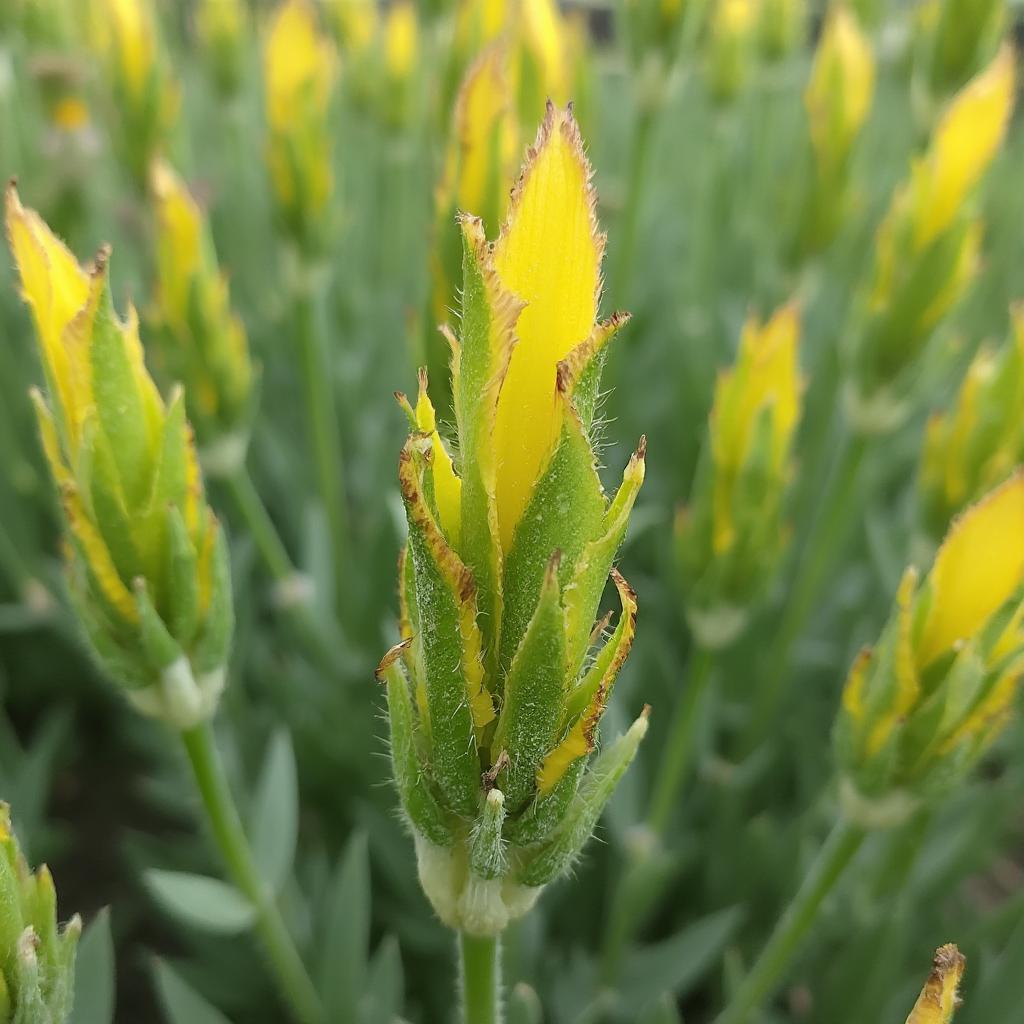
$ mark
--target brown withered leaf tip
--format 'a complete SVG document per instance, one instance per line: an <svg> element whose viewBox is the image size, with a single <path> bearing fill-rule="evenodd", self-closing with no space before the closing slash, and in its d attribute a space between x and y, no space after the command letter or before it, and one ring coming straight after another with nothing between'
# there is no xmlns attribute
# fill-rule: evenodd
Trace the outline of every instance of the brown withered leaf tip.
<svg viewBox="0 0 1024 1024"><path fill-rule="evenodd" d="M503 769L510 764L510 758L506 750L503 749L494 763L482 776L482 785L485 793L488 793L494 788L497 777Z"/></svg>
<svg viewBox="0 0 1024 1024"><path fill-rule="evenodd" d="M382 682L387 671L404 653L410 646L414 640L410 637L391 647L381 660L374 673L375 678L378 682Z"/></svg>

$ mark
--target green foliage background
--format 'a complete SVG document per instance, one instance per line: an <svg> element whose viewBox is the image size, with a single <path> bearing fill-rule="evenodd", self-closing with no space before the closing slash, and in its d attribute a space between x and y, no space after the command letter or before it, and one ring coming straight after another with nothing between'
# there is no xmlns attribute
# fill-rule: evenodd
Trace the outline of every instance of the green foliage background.
<svg viewBox="0 0 1024 1024"><path fill-rule="evenodd" d="M646 701L653 706L652 730L574 878L551 887L533 913L511 931L505 952L513 1021L532 1021L532 988L551 1022L648 1021L709 1021L779 915L835 813L829 731L846 669L857 648L877 636L903 566L917 555L915 477L926 412L944 406L976 346L1005 335L1009 302L1024 297L1024 134L1017 123L983 190L984 264L975 289L945 325L931 357L937 383L909 423L870 453L850 504L848 540L795 651L784 714L769 742L742 763L732 758L792 579L789 565L753 627L719 661L696 771L646 886L652 911L609 978L607 928L614 890L633 851L671 710L686 684L689 641L670 555L672 511L689 491L718 369L730 363L747 312L768 313L798 289L804 300L801 360L810 382L790 514L800 544L840 443L829 388L845 312L891 191L924 138L910 95L911 61L897 39L912 26L907 10L893 4L877 33L878 91L853 172L858 202L836 245L795 279L784 260L801 160L810 41L780 63L759 63L734 106L711 102L697 55L685 56L665 82L640 198L635 259L622 303L635 317L615 346L605 376L604 461L612 484L641 432L649 437L648 474L621 564L640 597L640 628L604 733L618 733ZM211 502L229 526L239 629L219 726L220 742L265 861L285 876L284 906L340 1020L444 1021L452 1003L452 942L419 893L411 844L396 816L373 665L397 636L395 562L403 531L395 470L405 425L390 392L413 390L427 298L434 188L442 147L427 106L442 63L425 31L415 118L396 125L343 74L334 116L338 193L331 215L326 309L352 519L347 579L326 665L288 624L228 493L211 484ZM89 921L108 903L117 960L117 1020L264 1021L282 1019L254 943L233 938L229 909L202 898L186 923L180 893L165 899L151 869L217 873L168 737L132 712L89 664L61 595L57 515L25 391L40 378L27 316L5 257L0 275L0 779L29 858L52 863L65 916L78 909ZM960 1024L1018 1020L1024 1000L1024 920L1021 725L1013 724L976 778L938 810L871 839L764 1021L903 1021L936 944L956 939L970 961ZM325 523L315 509L284 257L269 202L256 46L251 47L241 96L227 105L217 95L191 37L186 7L164 3L164 23L184 101L170 155L208 206L219 255L263 372L249 465L286 545L323 594L331 590ZM106 140L101 84L80 55L95 105L89 146L61 144L43 116L34 42L11 25L0 39L0 168L82 257L111 241L116 302L149 302L153 270L146 210ZM590 49L594 89L582 113L614 272L636 120L631 64L604 10L591 15L603 32ZM110 956L102 919L82 948L81 959L99 979ZM101 984L81 996L75 1022L109 1019L110 997Z"/></svg>

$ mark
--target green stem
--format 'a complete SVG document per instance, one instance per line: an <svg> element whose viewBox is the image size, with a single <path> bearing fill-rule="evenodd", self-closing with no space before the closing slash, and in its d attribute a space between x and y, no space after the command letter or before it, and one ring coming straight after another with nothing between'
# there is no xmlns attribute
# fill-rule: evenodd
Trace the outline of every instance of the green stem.
<svg viewBox="0 0 1024 1024"><path fill-rule="evenodd" d="M309 427L319 493L324 508L331 544L335 586L335 606L343 594L348 529L343 478L343 461L334 395L333 374L324 334L319 328L318 315L312 282L303 279L299 285L295 301L295 318Z"/></svg>
<svg viewBox="0 0 1024 1024"><path fill-rule="evenodd" d="M502 1019L501 1000L500 937L479 937L460 932L459 940L461 958L462 1024L500 1024Z"/></svg>
<svg viewBox="0 0 1024 1024"><path fill-rule="evenodd" d="M856 507L855 492L868 443L862 434L848 441L831 480L827 495L804 549L798 560L795 583L788 596L785 610L769 656L767 670L754 702L743 747L747 755L758 747L773 730L786 693L792 649L818 599L821 587L833 565L845 537L851 516Z"/></svg>
<svg viewBox="0 0 1024 1024"><path fill-rule="evenodd" d="M655 782L647 818L650 829L659 837L665 833L692 765L695 752L699 712L713 674L714 655L706 648L696 648L691 663L689 680L676 704Z"/></svg>
<svg viewBox="0 0 1024 1024"><path fill-rule="evenodd" d="M817 920L822 904L843 874L864 841L866 834L863 830L841 819L834 827L797 893L779 921L767 944L724 1011L714 1024L747 1024L753 1015L774 992L783 979L793 957Z"/></svg>
<svg viewBox="0 0 1024 1024"><path fill-rule="evenodd" d="M211 725L204 723L182 733L183 742L211 832L231 880L256 908L256 927L275 978L295 1020L303 1024L321 1024L324 1018L319 998L284 922L271 891L260 875L250 848L217 751Z"/></svg>
<svg viewBox="0 0 1024 1024"><path fill-rule="evenodd" d="M273 579L279 583L290 579L296 574L296 570L287 551L246 467L242 466L225 478L225 482L246 525L260 555Z"/></svg>

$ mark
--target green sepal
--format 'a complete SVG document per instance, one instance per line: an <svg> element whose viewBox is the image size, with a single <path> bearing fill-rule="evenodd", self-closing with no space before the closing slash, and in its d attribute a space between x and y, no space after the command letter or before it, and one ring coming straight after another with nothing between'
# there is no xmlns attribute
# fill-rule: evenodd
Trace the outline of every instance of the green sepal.
<svg viewBox="0 0 1024 1024"><path fill-rule="evenodd" d="M573 404L586 431L591 432L600 395L600 382L609 343L619 330L629 322L630 314L623 312L615 312L608 318L596 324L590 336L567 355L558 365L559 388L572 396Z"/></svg>
<svg viewBox="0 0 1024 1024"><path fill-rule="evenodd" d="M200 615L200 596L198 572L198 556L181 512L176 506L172 505L166 509L167 562L166 573L167 584L166 607L167 626L173 637L186 649L191 645L199 625Z"/></svg>
<svg viewBox="0 0 1024 1024"><path fill-rule="evenodd" d="M144 498L150 479L151 440L148 433L150 420L145 398L140 388L141 375L134 359L142 355L129 352L129 340L114 311L105 270L100 270L105 275L95 311L86 308L81 315L92 315L92 330L89 353L93 396L100 425L109 440L118 468L118 472L128 506L137 507Z"/></svg>
<svg viewBox="0 0 1024 1024"><path fill-rule="evenodd" d="M211 587L209 604L205 611L198 637L190 653L190 659L195 670L201 675L226 666L228 659L234 626L234 613L229 552L223 531L211 514L212 548L210 557Z"/></svg>
<svg viewBox="0 0 1024 1024"><path fill-rule="evenodd" d="M621 612L614 632L598 652L582 679L571 691L566 700L562 727L568 728L590 707L599 694L601 705L606 704L617 675L630 651L635 633L637 606L636 594L628 583L617 570L612 570L612 577L620 598Z"/></svg>
<svg viewBox="0 0 1024 1024"><path fill-rule="evenodd" d="M417 750L415 713L409 690L409 683L402 666L402 659L411 642L405 641L388 652L377 670L377 678L385 682L391 737L391 758L394 777L403 809L413 827L435 845L447 848L454 844L455 837L444 812L434 795L427 771L420 761Z"/></svg>
<svg viewBox="0 0 1024 1024"><path fill-rule="evenodd" d="M494 489L495 467L483 461L490 457L489 445L496 417L498 398L513 348L515 324L523 304L502 288L494 270L482 223L477 217L460 217L463 242L463 281L460 343L453 347L453 374L454 400L459 440L461 488L461 535L460 553L476 579L486 659L493 669L503 614L501 552Z"/></svg>
<svg viewBox="0 0 1024 1024"><path fill-rule="evenodd" d="M485 800L482 812L475 825L469 841L469 867L472 874L481 879L489 880L501 877L507 869L507 858L502 830L506 815L504 794L500 789L495 788L490 790Z"/></svg>
<svg viewBox="0 0 1024 1024"><path fill-rule="evenodd" d="M570 765L563 776L550 792L536 797L517 818L506 822L505 835L510 842L518 846L527 846L546 840L563 820L570 804L577 792L588 758L580 757Z"/></svg>
<svg viewBox="0 0 1024 1024"><path fill-rule="evenodd" d="M646 438L641 438L637 450L631 457L624 472L622 483L604 518L602 534L587 545L579 559L571 582L565 588L565 626L567 638L567 666L571 674L575 675L586 653L595 616L616 554L625 536L631 511L644 478L646 445Z"/></svg>
<svg viewBox="0 0 1024 1024"><path fill-rule="evenodd" d="M142 558L134 539L135 521L126 504L115 458L106 435L100 428L93 413L84 422L79 465L76 475L84 499L122 580L130 580L145 572Z"/></svg>
<svg viewBox="0 0 1024 1024"><path fill-rule="evenodd" d="M409 551L414 569L415 592L420 628L415 637L416 655L423 669L431 727L431 768L447 805L462 816L475 817L480 803L480 764L464 669L459 602L473 599L472 575L448 547L424 499L422 486L423 458L412 435L403 448L400 460L399 477L406 509L409 532Z"/></svg>
<svg viewBox="0 0 1024 1024"><path fill-rule="evenodd" d="M596 758L572 801L560 826L552 837L524 857L518 868L517 881L526 886L542 886L555 879L569 869L590 837L606 804L624 773L632 761L647 730L648 712L646 708L629 730Z"/></svg>
<svg viewBox="0 0 1024 1024"><path fill-rule="evenodd" d="M508 754L508 763L498 777L509 813L515 814L534 792L537 769L555 741L561 716L566 684L565 666L566 662L564 622L558 578L559 558L557 552L548 562L536 610L513 660L505 681L504 701L491 749Z"/></svg>
<svg viewBox="0 0 1024 1024"><path fill-rule="evenodd" d="M138 634L142 649L149 663L157 675L162 672L183 656L182 649L171 635L150 598L146 581L140 577L133 582L136 607L139 613Z"/></svg>
<svg viewBox="0 0 1024 1024"><path fill-rule="evenodd" d="M579 558L586 547L601 531L605 508L605 499L595 464L595 457L582 424L567 396L562 392L556 400L564 403L562 434L549 464L542 474L517 527L504 569L504 612L501 631L499 665L507 670L534 613L548 561L555 551L561 553L560 580L564 584L573 577Z"/></svg>
<svg viewBox="0 0 1024 1024"><path fill-rule="evenodd" d="M104 621L102 610L95 607L95 596L91 591L87 594L83 592L86 583L72 579L69 583L68 592L75 610L76 620L80 625L90 652L105 675L117 683L131 689L141 689L150 685L153 681L151 672L134 636L117 636L108 621ZM76 565L77 572L84 575L87 570Z"/></svg>

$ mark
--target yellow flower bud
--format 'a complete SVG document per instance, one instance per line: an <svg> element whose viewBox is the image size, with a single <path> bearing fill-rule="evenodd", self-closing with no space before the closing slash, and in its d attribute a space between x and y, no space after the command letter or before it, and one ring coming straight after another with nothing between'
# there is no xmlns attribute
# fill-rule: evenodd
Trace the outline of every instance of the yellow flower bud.
<svg viewBox="0 0 1024 1024"><path fill-rule="evenodd" d="M589 166L572 116L552 108L533 147L535 154L513 192L507 222L494 247L494 265L501 286L527 304L517 321L517 337L498 404L492 443L495 464L502 467L495 488L502 546L507 550L537 480L550 455L559 430L559 406L554 400L557 364L594 332L601 280L600 265L606 240L597 225Z"/></svg>
<svg viewBox="0 0 1024 1024"><path fill-rule="evenodd" d="M936 950L931 973L905 1024L950 1024L960 1003L958 990L967 962L954 944L947 944Z"/></svg>
<svg viewBox="0 0 1024 1024"><path fill-rule="evenodd" d="M900 586L895 609L876 649L865 649L856 660L847 681L836 731L837 752L848 777L849 811L856 815L895 797L925 798L949 786L990 746L1009 717L1024 662L1024 473L1017 473L954 521L922 586L912 568L906 572Z"/></svg>
<svg viewBox="0 0 1024 1024"><path fill-rule="evenodd" d="M366 55L375 42L378 29L378 7L375 0L327 0L325 7L329 22L344 53L358 59Z"/></svg>
<svg viewBox="0 0 1024 1024"><path fill-rule="evenodd" d="M833 169L839 169L845 164L870 107L874 88L874 62L870 44L861 31L854 14L845 6L839 4L829 13L816 51L810 79L804 95L810 126L811 137L819 163Z"/></svg>
<svg viewBox="0 0 1024 1024"><path fill-rule="evenodd" d="M418 58L419 41L418 36L419 32L415 5L409 0L401 0L389 7L384 24L384 51L385 63L389 74L395 81L406 81L413 74Z"/></svg>
<svg viewBox="0 0 1024 1024"><path fill-rule="evenodd" d="M232 465L219 466L211 454L219 452L236 462L244 455L247 420L252 395L253 373L244 326L231 309L227 280L218 268L211 234L192 195L168 164L158 161L151 171L151 187L156 208L158 285L156 311L169 336L166 357L170 371L187 386L190 416L197 426L204 449L204 462L209 472L231 469Z"/></svg>
<svg viewBox="0 0 1024 1024"><path fill-rule="evenodd" d="M284 220L289 229L302 244L309 244L314 238L332 192L331 139L328 110L337 69L335 48L319 33L314 12L308 0L285 0L274 14L264 46L264 69L267 117L269 132L268 157L274 191Z"/></svg>
<svg viewBox="0 0 1024 1024"><path fill-rule="evenodd" d="M709 434L688 506L679 517L676 530L676 550L685 587L688 619L702 645L713 648L729 642L744 623L747 613L769 583L789 539L782 518L784 495L792 473L792 445L800 414L803 385L798 363L799 317L795 303L782 307L763 325L752 317L745 325L735 365L719 375L709 422Z"/></svg>
<svg viewBox="0 0 1024 1024"><path fill-rule="evenodd" d="M1007 43L986 69L968 83L953 100L937 126L931 147L923 161L914 168L911 186L911 208L908 215L913 226L913 246L920 251L948 228L965 204L999 149L1005 136L1013 103L1015 77L1013 47Z"/></svg>
<svg viewBox="0 0 1024 1024"><path fill-rule="evenodd" d="M156 15L150 0L98 0L94 22L115 102L119 145L132 171L141 182L152 158L162 147L176 117L178 106L178 91L171 81L166 58L159 39Z"/></svg>
<svg viewBox="0 0 1024 1024"><path fill-rule="evenodd" d="M738 95L746 81L753 64L753 44L755 39L761 0L716 0L711 22L711 35L709 59L709 86L713 96L721 102L730 102Z"/></svg>
<svg viewBox="0 0 1024 1024"><path fill-rule="evenodd" d="M206 51L217 85L225 95L231 95L237 90L241 79L247 39L248 21L247 8L242 0L202 0L197 13L197 27L200 39Z"/></svg>
<svg viewBox="0 0 1024 1024"><path fill-rule="evenodd" d="M94 266L85 271L35 212L22 207L13 185L7 193L6 216L10 244L40 345L49 401L34 392L44 451L60 493L70 542L68 557L69 590L95 654L139 709L186 729L212 714L222 687L232 625L230 582L226 551L216 519L205 503L199 465L179 390L165 406L145 367L134 309L123 323L114 312L107 279L107 250L101 251Z"/></svg>
<svg viewBox="0 0 1024 1024"><path fill-rule="evenodd" d="M984 346L971 363L952 408L946 413L932 415L928 423L922 457L920 485L928 526L933 533L941 534L951 518L965 506L1004 479L1024 458L1024 309L1017 307L1014 311L1010 338L999 352Z"/></svg>
<svg viewBox="0 0 1024 1024"><path fill-rule="evenodd" d="M806 0L761 0L759 15L759 39L761 52L770 60L778 60L794 50L803 40L807 25L807 7Z"/></svg>

